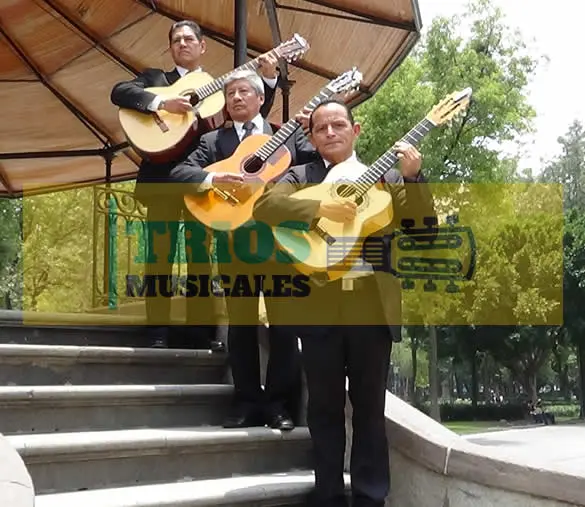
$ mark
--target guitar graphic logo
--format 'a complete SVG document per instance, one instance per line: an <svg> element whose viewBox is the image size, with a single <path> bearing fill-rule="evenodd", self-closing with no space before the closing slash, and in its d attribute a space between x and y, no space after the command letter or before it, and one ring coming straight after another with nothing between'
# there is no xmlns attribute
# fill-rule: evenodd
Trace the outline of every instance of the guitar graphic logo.
<svg viewBox="0 0 585 507"><path fill-rule="evenodd" d="M424 219L425 228L414 228L414 220L402 220L402 228L389 235L390 266L389 270L393 275L402 280L402 288L406 290L414 289L417 280L424 280L424 290L428 292L436 292L437 286L436 281L446 281L445 293L456 293L460 291L460 287L456 282L470 281L475 271L477 252L475 238L471 227L457 225L459 220L457 215L446 216L446 225L438 226L436 217L428 217Z"/></svg>
<svg viewBox="0 0 585 507"><path fill-rule="evenodd" d="M402 219L402 228L384 237L370 238L364 249L364 258L359 250L349 251L355 242L355 238L345 238L349 241L340 241L328 246L327 255L329 264L337 263L346 264L356 270L363 270L378 267L402 280L401 285L403 290L414 290L417 280L425 282L423 287L426 292L437 292L437 281L446 281L445 293L456 293L460 291L460 287L457 283L471 280L475 271L477 250L475 238L471 227L457 225L459 220L457 215L448 215L446 219L446 225L438 226L436 217L427 217L423 220L425 227L415 228L413 219Z"/></svg>

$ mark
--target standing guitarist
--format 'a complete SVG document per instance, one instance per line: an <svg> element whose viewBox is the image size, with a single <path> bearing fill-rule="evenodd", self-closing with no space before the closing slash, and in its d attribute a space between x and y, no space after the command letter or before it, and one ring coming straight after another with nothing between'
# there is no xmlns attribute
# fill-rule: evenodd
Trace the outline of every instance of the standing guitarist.
<svg viewBox="0 0 585 507"><path fill-rule="evenodd" d="M302 341L302 353L308 387L308 424L313 442L316 483L311 505L322 507L346 507L343 473L344 468L346 375L349 379L349 394L353 408L353 439L351 457L351 482L354 507L382 507L389 490L389 459L385 428L385 392L392 342L400 339L400 287L387 271L387 266L373 265L366 240L362 255L369 262L369 269L352 270L342 279L320 286L310 283L311 292L308 297L296 299L293 304L299 323L295 328ZM360 125L355 123L349 108L342 102L331 101L322 103L314 109L309 122L311 141L321 156L318 161L292 168L257 201L254 214L256 220L275 226L291 221L308 226L321 217L337 222L350 223L356 216L356 203L299 199L289 196L307 184L329 183L328 173L335 173L333 166L355 158L354 144L360 132ZM421 171L421 156L416 147L400 143L396 148L400 159L399 170L390 169L384 176L382 183L392 196L394 219L391 227L401 223L401 218L411 218L422 224L422 217L435 216L432 198ZM352 174L344 174L343 180L352 180Z"/></svg>
<svg viewBox="0 0 585 507"><path fill-rule="evenodd" d="M135 197L147 207L147 223L153 236L150 245L157 256L158 263L146 263L146 279L157 280L157 296L146 297L146 310L150 345L156 347L169 347L171 299L158 293L170 289L173 259L177 250L179 220L185 212L182 194L174 192L173 168L195 149L198 143L196 139L176 161L157 164L143 159L139 169L135 193ZM170 86L186 73L201 71L201 59L206 50L206 44L201 29L195 22L186 20L174 23L169 30L169 44L171 55L176 66L172 72L149 68L132 80L115 84L111 94L111 100L116 106L146 113L162 109L171 113L179 114L187 112L192 107L187 97L180 97L164 100L144 89L150 87ZM207 319L205 325L199 326L198 336L190 338L188 346L223 350L223 344L216 339L217 328L212 298L187 300L187 323L197 314L197 323L203 322L203 315ZM259 59L261 71L265 85L266 97L261 114L266 117L271 109L277 84L276 59L271 56L264 56ZM211 263L206 266L198 265L198 275L211 274ZM167 223L166 230L153 230L162 228L159 222ZM187 270L190 275L195 267L187 264Z"/></svg>
<svg viewBox="0 0 585 507"><path fill-rule="evenodd" d="M231 367L235 390L233 410L224 423L224 427L229 428L270 425L274 429L293 430L294 424L291 414L295 400L296 390L300 384L300 368L297 339L287 328L276 325L281 301L265 296L267 316L270 323L269 332L270 357L268 363L265 390L261 388L257 326L259 307L259 294L254 279L257 275L265 275L265 283L272 284L269 272L273 263L250 257L247 262L235 256L232 245L230 258L223 262L219 259L219 269L222 279L228 280L232 294L225 294L229 323L228 340L229 362ZM240 174L215 172L209 172L204 169L217 162L230 158L244 138L256 134L274 134L274 128L262 118L260 111L265 100L261 80L254 72L242 71L233 74L225 81L224 90L227 110L233 121L233 126L227 126L203 135L199 146L184 163L175 167L176 178L182 182L194 184L194 191L208 191L211 187L228 188L241 185L244 179ZM293 163L304 163L316 157L315 150L302 131L298 128L285 144L292 156ZM251 290L241 294L235 292L235 280L243 277L251 283ZM264 246L258 245L254 251L262 250ZM296 118L302 123L303 114ZM245 231L247 224L240 228ZM268 286L262 285L263 292ZM230 234L229 242L234 237Z"/></svg>

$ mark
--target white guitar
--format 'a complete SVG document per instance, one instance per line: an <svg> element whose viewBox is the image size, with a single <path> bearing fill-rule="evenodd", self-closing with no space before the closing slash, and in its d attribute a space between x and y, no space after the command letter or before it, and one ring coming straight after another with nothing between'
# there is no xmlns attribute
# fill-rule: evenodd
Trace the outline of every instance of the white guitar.
<svg viewBox="0 0 585 507"><path fill-rule="evenodd" d="M354 181L325 182L308 187L294 193L290 197L298 199L326 200L350 198L357 203L357 215L354 221L348 224L336 222L321 217L308 232L285 227L274 227L274 236L280 246L292 259L296 269L316 280L331 281L341 278L360 260L364 240L370 235L390 224L393 217L391 195L383 189L379 179L399 161L394 150L390 149L368 167L356 161L347 161L334 166L336 174L362 174ZM403 137L401 140L415 146L434 128L450 121L453 117L466 109L469 104L472 90L468 88L462 91L453 93L434 106L424 119L420 122Z"/></svg>

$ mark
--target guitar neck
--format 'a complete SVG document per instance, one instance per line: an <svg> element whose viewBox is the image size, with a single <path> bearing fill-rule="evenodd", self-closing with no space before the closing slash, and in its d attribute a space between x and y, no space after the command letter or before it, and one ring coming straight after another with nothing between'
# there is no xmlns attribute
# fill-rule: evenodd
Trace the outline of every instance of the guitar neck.
<svg viewBox="0 0 585 507"><path fill-rule="evenodd" d="M270 140L266 143L256 152L256 156L265 162L276 150L286 143L286 142L301 125L296 119L292 118L287 122L272 136ZM327 88L323 88L318 94L313 97L305 107L311 113L320 103L334 95L334 93Z"/></svg>
<svg viewBox="0 0 585 507"><path fill-rule="evenodd" d="M259 64L260 56L217 78L211 82L197 89L197 95L201 101L202 100L222 90L225 82L231 74L235 73L235 72L244 70L257 71ZM274 49L264 55L272 55L278 58L280 54Z"/></svg>
<svg viewBox="0 0 585 507"><path fill-rule="evenodd" d="M399 160L395 151L391 148L375 161L369 168L354 184L358 191L357 194L359 198L366 193L384 174L395 166ZM407 133L401 140L414 146L418 145L423 138L436 126L433 123L425 118Z"/></svg>

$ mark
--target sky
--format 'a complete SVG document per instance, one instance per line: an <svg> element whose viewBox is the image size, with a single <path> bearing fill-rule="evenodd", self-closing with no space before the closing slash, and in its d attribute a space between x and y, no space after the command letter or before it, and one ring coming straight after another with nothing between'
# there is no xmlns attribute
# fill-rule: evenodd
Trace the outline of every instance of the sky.
<svg viewBox="0 0 585 507"><path fill-rule="evenodd" d="M535 133L522 140L524 147L516 146L511 147L512 152L517 151L521 153L520 169L531 167L536 172L540 172L542 165L541 160L547 161L560 154L560 146L557 142L557 138L565 133L574 119L579 119L585 123L585 88L583 84L585 68L582 50L585 46L585 0L491 0L501 8L506 18L506 24L521 31L524 39L537 55L546 55L549 60L540 66L528 89L528 98L537 115L534 121ZM467 0L418 0L423 24L423 34L430 26L433 18L437 16L452 16L466 11Z"/></svg>

